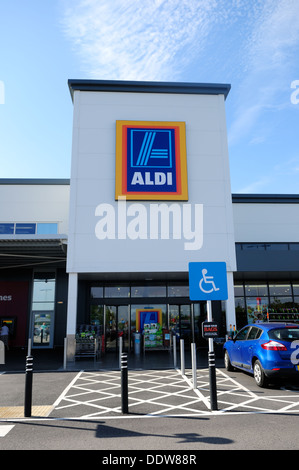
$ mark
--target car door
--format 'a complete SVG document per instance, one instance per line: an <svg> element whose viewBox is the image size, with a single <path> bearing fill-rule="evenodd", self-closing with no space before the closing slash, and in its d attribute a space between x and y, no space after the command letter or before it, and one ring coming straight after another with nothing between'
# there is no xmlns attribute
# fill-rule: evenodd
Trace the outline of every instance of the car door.
<svg viewBox="0 0 299 470"><path fill-rule="evenodd" d="M246 338L248 333L250 329L250 326L246 326L238 332L234 339L233 338L233 343L230 350L230 360L233 366L240 367L242 367L243 362L242 357L242 350L246 341Z"/></svg>
<svg viewBox="0 0 299 470"><path fill-rule="evenodd" d="M258 339L261 335L262 331L261 328L255 327L257 326L252 326L249 331L247 336L246 341L243 342L241 354L242 362L244 368L250 370L252 369L252 358L255 351L258 340Z"/></svg>

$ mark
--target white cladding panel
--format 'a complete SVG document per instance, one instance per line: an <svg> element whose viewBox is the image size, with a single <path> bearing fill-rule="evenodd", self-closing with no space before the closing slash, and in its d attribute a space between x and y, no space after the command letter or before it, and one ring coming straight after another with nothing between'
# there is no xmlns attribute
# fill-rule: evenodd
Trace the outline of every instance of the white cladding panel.
<svg viewBox="0 0 299 470"><path fill-rule="evenodd" d="M32 184L34 185L26 184L0 184L0 220L4 223L8 222L21 223L58 223L58 232L61 234L68 234L69 202L69 186L57 184Z"/></svg>
<svg viewBox="0 0 299 470"><path fill-rule="evenodd" d="M235 242L274 242L299 242L299 205L295 204L277 203L278 204L249 203L247 204L237 203L233 205L235 229Z"/></svg>
<svg viewBox="0 0 299 470"><path fill-rule="evenodd" d="M74 91L73 149L71 178L69 242L67 272L151 272L188 271L188 261L225 261L229 271L236 269L231 196L224 99L224 95L196 95L144 93L100 92ZM118 233L119 202L115 201L115 132L117 120L152 121L185 121L186 127L188 185L189 198L188 202L164 201L168 208L175 208L181 223L173 224L170 218L169 231L164 240L160 229L158 239L152 239L150 235L156 220L151 215L151 207L163 202L133 201L122 203L125 208L127 233ZM96 226L104 218L95 212L107 204L111 220L115 220L115 239L101 239L96 238ZM186 249L188 242L201 249ZM192 236L195 222L200 228ZM191 214L191 220L186 217L188 209ZM191 222L189 238L187 232ZM173 235L173 225L177 232Z"/></svg>

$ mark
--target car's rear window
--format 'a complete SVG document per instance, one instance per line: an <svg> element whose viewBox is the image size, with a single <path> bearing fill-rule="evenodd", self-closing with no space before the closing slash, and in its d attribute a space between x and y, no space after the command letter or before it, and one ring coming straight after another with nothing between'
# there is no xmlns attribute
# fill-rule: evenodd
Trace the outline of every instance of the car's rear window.
<svg viewBox="0 0 299 470"><path fill-rule="evenodd" d="M285 341L290 341L299 340L299 328L288 327L284 327L284 328L273 329L273 330L268 331L269 338L274 340L279 339Z"/></svg>

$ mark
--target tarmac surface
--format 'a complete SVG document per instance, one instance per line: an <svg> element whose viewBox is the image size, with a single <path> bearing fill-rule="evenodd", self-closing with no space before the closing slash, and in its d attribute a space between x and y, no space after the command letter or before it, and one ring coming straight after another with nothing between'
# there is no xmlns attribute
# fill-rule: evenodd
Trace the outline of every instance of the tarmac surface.
<svg viewBox="0 0 299 470"><path fill-rule="evenodd" d="M197 351L196 386L189 355L185 353L185 370L181 370L179 357L176 366L172 352L150 352L140 356L128 355L128 410L123 411L123 392L119 357L109 354L96 360L79 360L64 367L63 352L58 350L47 351L33 350L32 389L32 404L29 417L25 411L26 351L9 351L6 356L6 364L0 366L0 450L97 450L100 463L107 463L103 459L127 455L136 457L142 466L158 454L167 456L171 452L178 457L187 450L200 459L200 450L287 449L298 449L299 384L284 384L262 389L257 386L252 376L237 371L227 372L220 357L216 358L217 410L211 410L207 350Z"/></svg>
<svg viewBox="0 0 299 470"><path fill-rule="evenodd" d="M80 359L70 363L63 364L63 350L34 350L30 353L33 357L32 388L32 417L52 417L57 418L107 415L112 416L122 414L122 388L119 356L115 354L108 354L96 360L90 359ZM137 356L133 354L128 354L128 388L130 411L138 415L155 413L160 414L177 408L186 412L185 404L192 403L198 401L194 392L192 385L187 377L183 378L175 366L173 354L168 351L156 352L152 351L146 354ZM0 365L0 381L1 385L0 406L0 419L20 418L24 417L25 388L27 378L26 367L26 350L13 350L5 353L5 364ZM207 364L207 357L202 357L202 366ZM190 367L190 359L187 354L186 365ZM192 408L193 413L198 408ZM66 395L70 389L71 393Z"/></svg>
<svg viewBox="0 0 299 470"><path fill-rule="evenodd" d="M185 353L185 369L182 371L179 357L177 363L172 353L167 351L159 352L150 351L144 355L136 356L132 354L128 355L128 384L125 393L122 383L122 373L120 369L119 358L116 354L108 354L97 361L90 359L77 361L63 365L63 351L55 350L49 351L33 350L33 361L31 418L68 419L88 419L132 417L199 416L214 413L221 414L235 412L258 413L299 412L299 387L286 385L263 389L258 388L251 376L238 372L228 372L224 369L222 356L216 359L217 407L211 410L209 374L207 350L198 351L197 360L196 379L193 372L189 355ZM25 387L27 378L26 367L26 351L9 351L6 355L6 365L0 365L0 421L20 419L24 419ZM128 409L124 412L123 403L124 392L127 396Z"/></svg>

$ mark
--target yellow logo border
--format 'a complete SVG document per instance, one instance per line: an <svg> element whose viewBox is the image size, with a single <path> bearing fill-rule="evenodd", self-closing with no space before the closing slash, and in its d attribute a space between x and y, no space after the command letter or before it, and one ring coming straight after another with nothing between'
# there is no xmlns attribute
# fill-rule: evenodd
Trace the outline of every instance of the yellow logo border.
<svg viewBox="0 0 299 470"><path fill-rule="evenodd" d="M185 122L169 121L132 121L116 120L116 156L115 179L115 199L124 198L128 200L175 200L188 201L188 189L187 166L186 135L186 126ZM126 140L126 127L135 127L144 128L148 127L163 128L175 128L177 141L176 150L176 160L177 188L176 193L166 194L168 193L149 193L135 192L134 194L126 192L126 169L125 165L127 157Z"/></svg>

